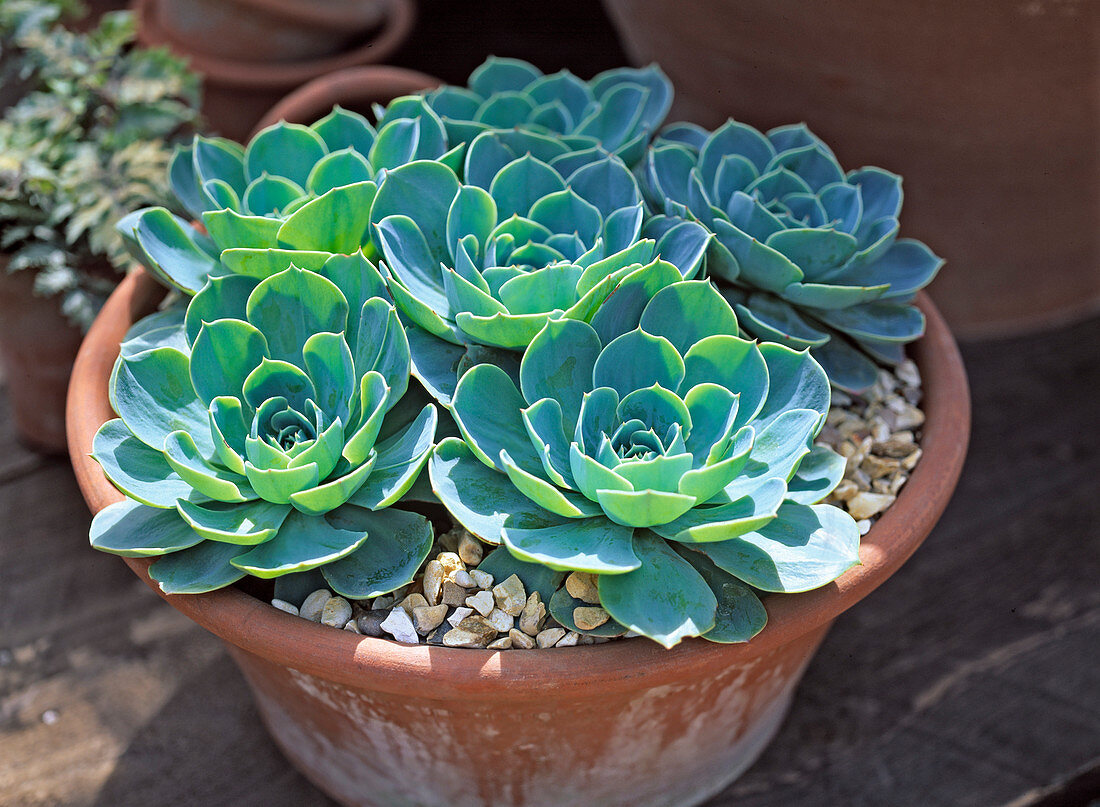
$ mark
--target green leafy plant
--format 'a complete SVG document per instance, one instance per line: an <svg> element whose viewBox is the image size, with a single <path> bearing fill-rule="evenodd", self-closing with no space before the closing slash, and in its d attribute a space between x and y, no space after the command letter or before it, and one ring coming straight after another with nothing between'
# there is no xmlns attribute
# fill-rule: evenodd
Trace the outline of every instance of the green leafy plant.
<svg viewBox="0 0 1100 807"><path fill-rule="evenodd" d="M171 186L180 203L207 231L199 234L187 221L162 208L139 209L117 225L134 255L164 283L193 295L220 266L231 272L264 278L283 257L277 250L292 250L301 268L318 268L333 254L351 254L363 248L368 257L375 255L369 225L372 204L383 172L413 160L459 157L458 151L448 156L443 126L421 99L410 99L404 118L391 121L376 131L363 116L339 108L310 126L280 122L260 132L245 147L227 139L196 136L191 146L177 150L170 167Z"/></svg>
<svg viewBox="0 0 1100 807"><path fill-rule="evenodd" d="M804 125L783 126L765 133L731 120L712 133L687 123L667 128L647 153L641 173L648 200L659 210L700 221L716 234L709 270L733 284L726 290L746 330L757 337L799 349L810 348L836 386L860 392L877 378L876 362L897 363L903 358L903 345L923 334L924 316L910 303L917 291L933 279L943 262L920 241L897 238L902 200L901 177L872 166L844 173L831 150Z"/></svg>
<svg viewBox="0 0 1100 807"><path fill-rule="evenodd" d="M240 275L211 278L189 303L146 318L127 335L111 379L111 402L120 418L105 423L94 439L94 456L110 480L128 497L97 514L90 532L93 547L124 556L159 557L149 572L166 593L194 593L215 590L248 575L267 578L320 568L332 589L346 596L364 599L408 584L432 546L432 525L421 515L393 507L413 484L431 452L437 418L435 407L409 391L409 348L395 311L385 298L382 278L362 254L332 257L315 272L290 266L262 280Z"/></svg>
<svg viewBox="0 0 1100 807"><path fill-rule="evenodd" d="M664 229L659 220L643 230L643 201L635 180L621 160L605 153L579 156L562 148L546 163L527 150L524 156L513 157L531 139L519 133L487 132L475 138L466 156L467 185L462 185L452 171L440 163L418 161L392 170L380 189L370 214L389 276L389 288L401 312L420 329L411 333L417 374L442 401L449 401L457 377L454 365L466 356L466 344L522 351L554 315L588 321L599 316L600 305L617 289L645 285L653 277L691 278L701 272L710 235L698 224L683 221Z"/></svg>
<svg viewBox="0 0 1100 807"><path fill-rule="evenodd" d="M7 66L25 82L28 92L0 119L0 248L10 256L9 271L34 271L37 292L60 295L62 311L75 323L86 328L117 281L116 271L133 266L113 225L120 217L139 205L171 203L166 174L173 141L198 121L198 79L165 50L133 48L134 24L129 12L106 14L96 29L83 35L49 24L61 13L56 5L35 10L22 3L5 4L0 19L16 48Z"/></svg>
<svg viewBox="0 0 1100 807"><path fill-rule="evenodd" d="M709 282L670 278L644 295L614 295L606 302L596 323L558 317L547 322L524 353L516 378L492 363L470 367L458 382L451 410L463 437L443 439L429 465L432 488L453 516L475 535L490 544L502 544L517 560L555 570L597 573L599 600L613 620L597 630L601 636L620 634L630 629L670 647L689 635L721 642L746 641L764 626L764 611L754 591L798 592L824 585L858 562L859 531L851 517L835 507L817 504L841 479L845 462L836 453L812 446L830 405L829 383L821 367L805 352L740 339L736 314ZM568 626L570 609L559 593L555 616Z"/></svg>
<svg viewBox="0 0 1100 807"><path fill-rule="evenodd" d="M585 82L567 70L548 75L523 60L491 57L471 74L466 88L445 86L425 94L426 100L443 121L452 144L469 143L482 131L520 128L527 131L555 136L575 151L600 147L621 157L629 166L641 159L650 137L662 123L671 105L673 87L656 65L640 69L622 68L606 71ZM401 112L399 103L390 107L390 112Z"/></svg>

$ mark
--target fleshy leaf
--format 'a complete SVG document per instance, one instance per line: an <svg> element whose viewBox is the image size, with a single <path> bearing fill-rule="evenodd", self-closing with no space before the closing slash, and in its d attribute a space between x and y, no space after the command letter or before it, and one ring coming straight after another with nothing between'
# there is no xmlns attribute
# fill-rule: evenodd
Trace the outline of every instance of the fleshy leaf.
<svg viewBox="0 0 1100 807"><path fill-rule="evenodd" d="M344 557L322 567L322 572L335 593L355 599L365 599L390 592L412 581L432 547L433 533L431 523L422 515L394 508L372 511L347 504L325 517L331 525L353 533L365 532L367 537L360 547Z"/></svg>
<svg viewBox="0 0 1100 807"><path fill-rule="evenodd" d="M701 635L714 627L718 600L701 575L657 536L647 531L639 531L634 538L634 547L641 565L635 570L623 575L601 575L598 586L602 605L617 622L668 647L676 645L684 638Z"/></svg>

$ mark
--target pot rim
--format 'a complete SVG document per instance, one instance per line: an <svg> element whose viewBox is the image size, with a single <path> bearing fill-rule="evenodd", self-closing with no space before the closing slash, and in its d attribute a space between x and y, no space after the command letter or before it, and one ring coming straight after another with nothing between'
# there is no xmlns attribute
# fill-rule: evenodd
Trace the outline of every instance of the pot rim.
<svg viewBox="0 0 1100 807"><path fill-rule="evenodd" d="M158 21L154 5L159 0L134 0L133 5L138 21L138 41L145 47L165 46L188 61L191 68L217 84L243 88L279 90L295 87L324 74L342 68L384 61L404 42L413 28L416 12L413 0L385 0L389 7L378 34L358 47L346 52L321 58L282 63L276 62L256 62L219 58L196 52L170 35Z"/></svg>
<svg viewBox="0 0 1100 807"><path fill-rule="evenodd" d="M595 685L608 690L654 685L751 661L830 621L874 590L905 562L928 535L949 501L964 464L970 424L969 390L962 358L945 322L927 296L921 293L916 301L928 320L926 335L914 345L913 357L922 371L926 419L921 447L924 455L894 503L860 542L860 564L823 588L795 595L771 595L764 598L769 620L764 630L748 643L724 645L691 638L670 650L641 638L586 646L517 652L407 645L330 628L289 615L232 587L200 595L165 595L147 575L150 559L123 558L133 571L169 604L228 643L271 662L344 685L406 695L504 700L530 698L532 691L580 692ZM67 420L70 456L81 492L93 513L122 498L90 455L94 434L102 423L114 417L107 395L109 377L123 336L135 317L149 310L165 291L142 269L127 277L106 303L84 341L75 364L68 397Z"/></svg>
<svg viewBox="0 0 1100 807"><path fill-rule="evenodd" d="M318 77L292 91L268 110L252 130L250 137L254 137L263 129L284 120L291 123L309 124L328 113L334 105L376 101L385 102L399 96L434 89L443 83L441 79L415 70L385 65L361 65L339 69Z"/></svg>
<svg viewBox="0 0 1100 807"><path fill-rule="evenodd" d="M333 29L342 33L361 25L365 15L362 9L363 4L354 0L319 2L302 2L302 0L220 0L224 2L230 2L256 10L263 14L283 17L286 22ZM385 6L387 0L375 0Z"/></svg>

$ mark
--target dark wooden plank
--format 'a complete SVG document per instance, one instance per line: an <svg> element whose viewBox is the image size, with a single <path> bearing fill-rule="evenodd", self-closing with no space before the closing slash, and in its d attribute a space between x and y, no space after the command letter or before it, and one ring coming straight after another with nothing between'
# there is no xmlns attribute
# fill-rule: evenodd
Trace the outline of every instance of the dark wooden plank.
<svg viewBox="0 0 1100 807"><path fill-rule="evenodd" d="M787 724L757 765L710 805L791 806L837 803L856 805L1006 805L1026 792L1044 790L1100 755L1100 675L1094 662L1100 642L1100 511L1096 481L1100 476L1100 434L1088 424L1100 390L1100 319L1038 337L971 345L964 349L974 394L974 429L967 466L954 501L926 544L900 573L839 621L806 675Z"/></svg>

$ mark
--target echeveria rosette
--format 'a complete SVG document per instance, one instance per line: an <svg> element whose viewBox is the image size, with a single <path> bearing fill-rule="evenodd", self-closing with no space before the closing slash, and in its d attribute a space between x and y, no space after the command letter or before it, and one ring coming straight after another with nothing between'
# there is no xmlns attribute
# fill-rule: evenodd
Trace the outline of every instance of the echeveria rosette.
<svg viewBox="0 0 1100 807"><path fill-rule="evenodd" d="M461 160L462 148L449 154L443 123L420 98L404 105L404 114L375 130L364 117L338 107L311 126L281 122L262 130L245 146L226 139L196 136L191 146L177 150L168 173L175 196L206 232L201 234L187 222L160 207L135 211L117 224L134 256L164 283L194 295L210 275L228 272L264 277L272 272L272 250L294 250L300 268L318 268L331 254L350 254L362 249L369 258L375 254L369 227L371 206L386 170L416 159Z"/></svg>
<svg viewBox="0 0 1100 807"><path fill-rule="evenodd" d="M734 284L728 291L744 328L754 336L800 349L809 347L837 386L856 391L867 388L878 377L874 360L895 364L903 358L903 345L924 333L924 317L911 302L916 293L933 279L943 262L921 241L897 238L902 197L901 178L879 168L867 167L844 173L830 148L801 124L776 128L764 134L749 126L731 120L712 133L686 123L667 128L647 153L642 170L643 186L651 203L668 213L696 218L716 234L715 248L726 260L711 260L709 270Z"/></svg>
<svg viewBox="0 0 1100 807"><path fill-rule="evenodd" d="M605 154L565 174L530 153L485 172L476 142L467 154L467 177L478 177L481 184L461 184L451 169L437 162L417 161L390 171L373 205L372 218L393 298L407 321L417 327L410 334L416 371L434 393L446 403L456 380L452 365L462 357L467 345L522 351L553 315L590 321L605 300L624 282L645 285L645 278L682 279L700 274L710 234L695 222L684 222L646 238L642 196L631 173L618 158Z"/></svg>
<svg viewBox="0 0 1100 807"><path fill-rule="evenodd" d="M425 99L442 120L452 144L469 143L480 133L492 129L519 129L553 136L575 151L600 147L621 157L629 166L639 161L650 138L663 121L672 103L672 86L656 65L640 68L622 68L606 71L585 82L566 70L547 75L529 63L515 59L491 57L471 74L467 88L444 86L426 93ZM402 115L403 98L389 106ZM388 113L379 118L384 123L390 119Z"/></svg>
<svg viewBox="0 0 1100 807"><path fill-rule="evenodd" d="M550 319L522 356L518 382L490 362L473 366L459 380L451 409L463 437L441 441L429 465L431 483L439 499L462 525L489 544L502 544L518 562L598 574L601 603L615 621L602 634L634 630L670 647L689 635L723 641L746 641L763 626L764 612L753 591L799 592L825 585L858 562L858 529L849 515L830 505L817 504L841 479L845 461L833 452L812 446L830 404L829 382L809 353L740 339L735 312L708 281L677 281L662 288L641 305L612 298L603 309L616 313L598 329L581 320ZM558 620L569 619L571 599L557 591L550 605Z"/></svg>
<svg viewBox="0 0 1100 807"><path fill-rule="evenodd" d="M352 597L375 596L410 582L434 540L430 523L421 515L393 507L416 480L431 451L437 420L435 406L418 404L408 388L410 359L406 336L374 267L360 256L334 256L316 272L290 267L261 281L243 275L210 279L182 312L181 307L140 322L124 343L111 380L111 402L120 418L105 423L94 439L94 457L127 499L102 510L91 523L91 542L96 548L123 556L158 557L149 573L168 593L196 593L221 588L248 574L266 579L319 567L333 590Z"/></svg>

